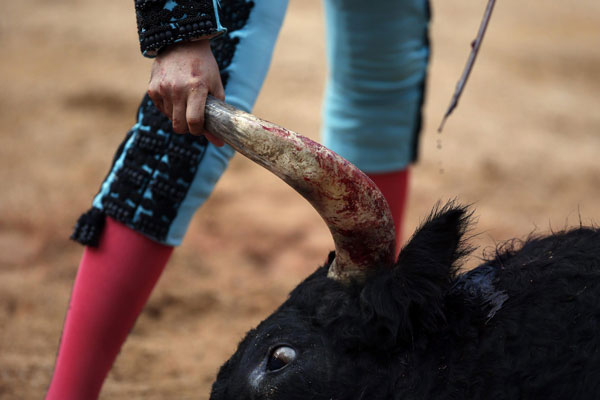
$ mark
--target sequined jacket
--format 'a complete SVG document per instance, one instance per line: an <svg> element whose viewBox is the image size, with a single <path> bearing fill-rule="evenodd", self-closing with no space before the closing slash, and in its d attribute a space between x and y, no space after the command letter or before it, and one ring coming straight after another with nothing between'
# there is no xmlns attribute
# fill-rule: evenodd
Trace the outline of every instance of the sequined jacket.
<svg viewBox="0 0 600 400"><path fill-rule="evenodd" d="M177 42L202 38L210 38L218 36L227 31L219 19L218 0L134 0L136 13L141 51L146 57L155 57L161 48Z"/></svg>

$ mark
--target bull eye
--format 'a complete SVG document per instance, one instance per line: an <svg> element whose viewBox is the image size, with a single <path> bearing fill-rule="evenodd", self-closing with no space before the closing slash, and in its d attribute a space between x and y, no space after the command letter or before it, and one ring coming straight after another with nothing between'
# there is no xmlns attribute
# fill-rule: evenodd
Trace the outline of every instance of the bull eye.
<svg viewBox="0 0 600 400"><path fill-rule="evenodd" d="M275 371L279 370L283 368L296 359L296 351L292 348L288 346L281 346L274 349L271 353L268 360L267 365L267 371Z"/></svg>

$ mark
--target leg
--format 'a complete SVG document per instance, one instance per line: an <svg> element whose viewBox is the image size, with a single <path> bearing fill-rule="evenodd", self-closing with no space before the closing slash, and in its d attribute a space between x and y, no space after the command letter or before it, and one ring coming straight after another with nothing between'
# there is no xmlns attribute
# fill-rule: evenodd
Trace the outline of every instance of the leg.
<svg viewBox="0 0 600 400"><path fill-rule="evenodd" d="M329 75L323 111L323 139L325 144L356 165L375 180L392 208L397 231L400 236L408 186L408 167L416 158L419 132L421 127L421 111L429 52L428 33L429 9L427 0L400 0L396 1L376 0L368 2L357 0L324 0L327 26Z"/></svg>
<svg viewBox="0 0 600 400"><path fill-rule="evenodd" d="M93 203L93 208L78 221L73 238L87 245L76 278L59 350L54 376L46 399L96 399L106 375L166 264L174 246L181 242L194 212L206 200L234 152L230 147L217 148L207 143L205 139L174 134L169 122L146 97L140 107L137 123L127 136L116 157L112 168ZM229 33L213 42L213 50L221 68L228 103L250 111L267 72L271 53L288 2L280 0L257 1L254 6L244 0L221 0L224 26L230 26ZM235 19L228 18L227 7L234 11ZM248 13L239 12L243 7Z"/></svg>
<svg viewBox="0 0 600 400"><path fill-rule="evenodd" d="M48 393L47 399L97 399L102 384L129 331L147 300L172 251L172 247L159 244L109 218L108 218L98 248L86 247L78 272L71 298L52 384Z"/></svg>
<svg viewBox="0 0 600 400"><path fill-rule="evenodd" d="M383 193L389 205L395 225L396 241L396 256L399 252L402 244L402 223L404 216L408 194L409 181L410 175L410 167L406 167L405 169L386 173L369 173L368 175Z"/></svg>

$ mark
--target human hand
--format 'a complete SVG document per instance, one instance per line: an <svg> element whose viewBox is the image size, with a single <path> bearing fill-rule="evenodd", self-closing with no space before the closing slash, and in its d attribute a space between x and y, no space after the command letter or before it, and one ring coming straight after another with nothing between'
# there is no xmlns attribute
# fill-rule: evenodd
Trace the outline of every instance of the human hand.
<svg viewBox="0 0 600 400"><path fill-rule="evenodd" d="M152 69L148 92L156 107L172 121L174 131L181 134L188 133L195 135L205 135L210 142L218 146L223 146L224 142L208 133L204 128L204 112L207 94L210 94L219 99L224 100L224 90L221 80L217 63L212 53L209 39L178 43L167 48L155 58Z"/></svg>

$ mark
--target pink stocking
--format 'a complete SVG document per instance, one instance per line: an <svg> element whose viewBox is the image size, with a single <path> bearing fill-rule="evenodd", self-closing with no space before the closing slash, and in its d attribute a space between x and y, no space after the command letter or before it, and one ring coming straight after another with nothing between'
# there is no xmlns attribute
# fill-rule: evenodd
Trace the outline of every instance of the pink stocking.
<svg viewBox="0 0 600 400"><path fill-rule="evenodd" d="M172 252L173 248L153 241L107 217L106 224L98 248L86 247L75 281L59 349L55 370L46 400L89 400L97 398L103 383L120 349L148 298Z"/></svg>
<svg viewBox="0 0 600 400"><path fill-rule="evenodd" d="M389 204L395 224L396 238L396 253L400 252L400 247L402 243L402 230L404 214L408 192L408 187L410 170L408 167L403 170L385 173L367 174L375 183L381 191Z"/></svg>

